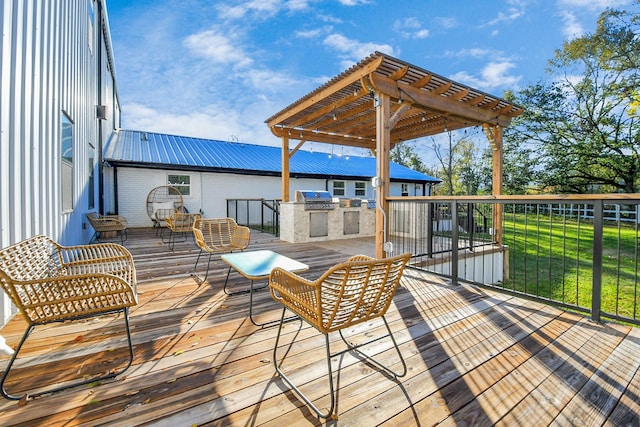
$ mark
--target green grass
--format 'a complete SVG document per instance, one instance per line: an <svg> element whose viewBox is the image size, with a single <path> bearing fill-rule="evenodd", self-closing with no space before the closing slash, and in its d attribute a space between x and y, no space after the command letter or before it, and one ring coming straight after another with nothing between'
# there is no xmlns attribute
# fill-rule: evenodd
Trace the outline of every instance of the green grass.
<svg viewBox="0 0 640 427"><path fill-rule="evenodd" d="M502 284L506 288L590 309L592 304L593 256L593 225L590 221L564 218L555 216L504 212L503 243L509 247L509 279ZM605 224L603 231L602 300L601 311L631 318L640 318L640 313L633 312L640 302L640 286L636 262L638 237L633 224Z"/></svg>

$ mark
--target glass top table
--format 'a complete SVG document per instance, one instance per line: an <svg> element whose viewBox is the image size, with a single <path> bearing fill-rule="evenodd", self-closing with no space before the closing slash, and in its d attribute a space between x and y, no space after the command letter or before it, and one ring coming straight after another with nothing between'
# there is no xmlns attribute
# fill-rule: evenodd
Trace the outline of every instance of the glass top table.
<svg viewBox="0 0 640 427"><path fill-rule="evenodd" d="M253 317L252 307L253 303L253 291L265 288L268 284L255 289L253 281L257 280L268 279L270 273L274 268L279 267L291 272L297 273L305 271L309 269L308 265L272 251L270 250L259 250L222 254L221 259L230 266L225 283L224 290L228 295L234 295L242 293L250 293L249 310L249 317L253 324L257 326L264 326L276 322L257 323ZM250 280L250 285L248 290L231 293L227 291L227 286L230 272L232 268L244 277Z"/></svg>

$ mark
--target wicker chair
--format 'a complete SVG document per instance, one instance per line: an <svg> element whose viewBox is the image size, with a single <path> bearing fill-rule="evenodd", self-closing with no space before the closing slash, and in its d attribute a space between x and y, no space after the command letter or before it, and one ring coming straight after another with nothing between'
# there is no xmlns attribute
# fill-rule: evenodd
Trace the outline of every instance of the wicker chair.
<svg viewBox="0 0 640 427"><path fill-rule="evenodd" d="M173 212L166 220L167 227L170 232L167 243L172 251L176 242L176 234L183 234L183 241L186 241L187 237L184 233L187 233L193 236L193 227L196 220L201 218L201 214L197 213Z"/></svg>
<svg viewBox="0 0 640 427"><path fill-rule="evenodd" d="M194 268L193 276L198 283L203 283L207 279L210 267L211 258L214 254L218 254L244 250L248 247L250 240L250 230L247 226L239 226L233 218L201 218L194 221L193 231L196 244L200 249ZM206 272L204 277L197 276L196 271L200 257L204 252L208 253L208 259Z"/></svg>
<svg viewBox="0 0 640 427"><path fill-rule="evenodd" d="M183 196L177 188L170 186L160 186L151 190L148 194L146 204L147 212L153 223L153 227L160 230L166 227L166 220L173 212L183 212L184 210Z"/></svg>
<svg viewBox="0 0 640 427"><path fill-rule="evenodd" d="M388 310L400 281L404 268L410 257L409 253L384 259L376 259L361 255L351 257L346 261L331 268L315 281L307 280L295 274L279 268L272 269L269 284L272 297L283 305L282 315L273 352L273 360L276 371L287 385L293 389L322 419L334 418L335 398L331 358L349 351L355 351L369 362L397 377L406 376L406 364L384 316ZM288 350L279 363L277 355L278 346L287 308L325 336L329 387L331 399L330 408L324 413L314 405L308 397L302 393L284 373L281 368ZM402 364L402 373L397 373L360 351L359 348L373 341L355 345L348 343L341 330L376 318L382 318L388 334L372 340L376 341L389 336ZM332 355L330 347L329 333L338 331L347 348Z"/></svg>
<svg viewBox="0 0 640 427"><path fill-rule="evenodd" d="M118 215L108 215L104 216L96 212L86 213L86 217L94 230L94 234L89 242L98 241L103 233L112 232L120 233L121 242L123 245L125 240L127 240L127 229L128 223L125 217Z"/></svg>
<svg viewBox="0 0 640 427"><path fill-rule="evenodd" d="M5 381L24 343L36 326L59 322L70 321L112 313L123 313L128 342L129 360L125 367L117 371L111 371L99 377L84 378L63 386L32 394L35 396L117 376L128 368L133 360L133 350L129 325L128 308L137 304L136 283L136 272L131 253L121 245L109 243L64 247L45 236L37 236L0 250L0 285L21 313L28 326L0 380L0 392L4 398L17 400L23 397L9 394L5 388Z"/></svg>

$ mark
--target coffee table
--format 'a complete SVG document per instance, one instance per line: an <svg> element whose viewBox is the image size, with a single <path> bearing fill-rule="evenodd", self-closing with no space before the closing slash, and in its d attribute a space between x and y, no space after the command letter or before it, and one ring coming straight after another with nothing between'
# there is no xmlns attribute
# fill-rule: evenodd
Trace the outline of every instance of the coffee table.
<svg viewBox="0 0 640 427"><path fill-rule="evenodd" d="M310 266L270 250L258 250L223 254L220 258L229 265L229 269L225 283L224 290L229 295L234 295L242 293L250 293L249 310L249 316L252 323L257 326L264 326L279 322L279 320L261 323L257 322L253 317L252 308L254 291L265 288L269 284L254 289L254 281L268 278L271 272L276 266L295 273L302 272L308 270ZM229 274L232 268L244 277L250 280L250 284L247 290L231 293L227 292L227 283L229 278Z"/></svg>

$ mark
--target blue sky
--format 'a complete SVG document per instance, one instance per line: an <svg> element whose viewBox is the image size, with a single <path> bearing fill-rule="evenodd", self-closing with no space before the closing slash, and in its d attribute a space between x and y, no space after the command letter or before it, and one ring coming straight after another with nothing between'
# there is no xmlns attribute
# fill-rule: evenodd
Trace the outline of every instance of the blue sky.
<svg viewBox="0 0 640 427"><path fill-rule="evenodd" d="M545 77L547 62L566 39L594 30L598 15L607 7L624 7L630 0L294 0L106 0L116 64L116 77L123 114L123 128L267 145L279 145L280 141L270 133L263 121L375 51L381 51L428 70L501 97L505 90L517 90Z"/></svg>

